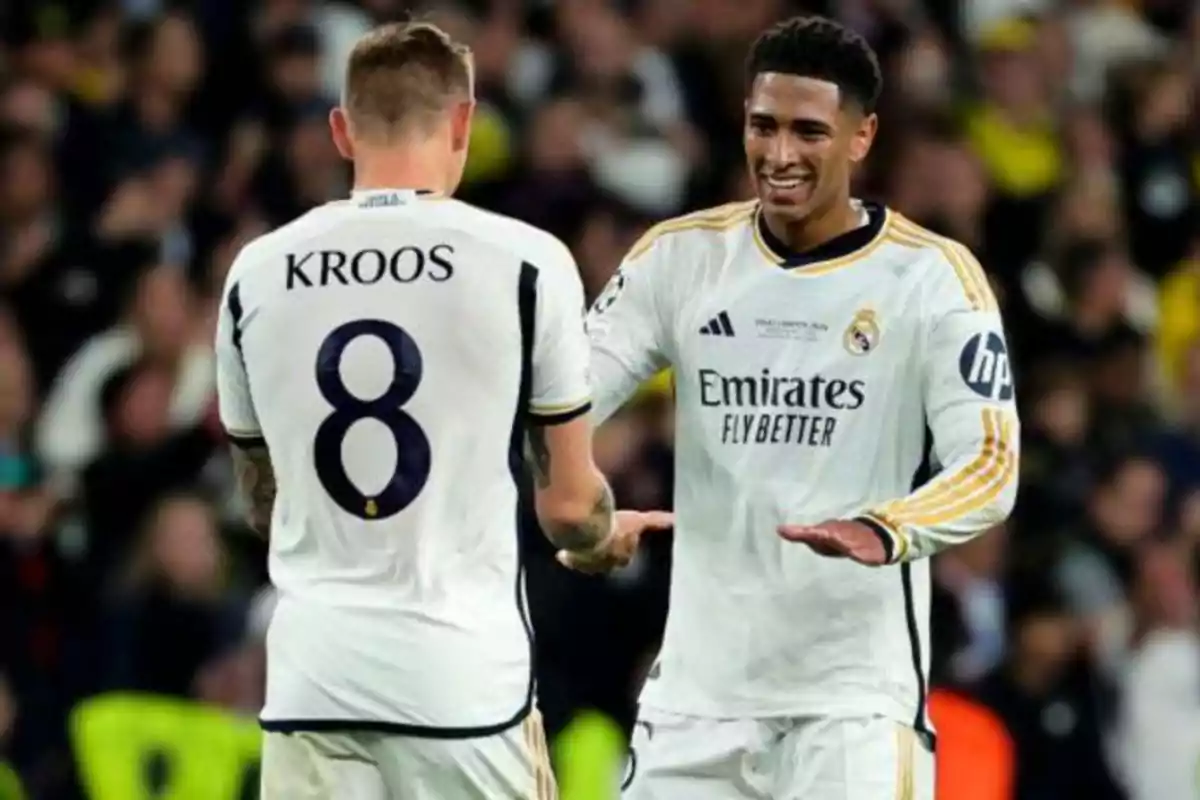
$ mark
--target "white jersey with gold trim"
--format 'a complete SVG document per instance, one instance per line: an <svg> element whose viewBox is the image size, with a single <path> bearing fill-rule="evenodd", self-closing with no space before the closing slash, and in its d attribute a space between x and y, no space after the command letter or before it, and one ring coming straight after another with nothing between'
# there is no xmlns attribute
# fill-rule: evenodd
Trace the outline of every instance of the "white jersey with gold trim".
<svg viewBox="0 0 1200 800"><path fill-rule="evenodd" d="M322 206L243 248L227 276L216 340L221 420L233 438L267 445L279 488L271 520L269 571L279 597L267 636L268 670L263 726L272 731L368 728L402 734L469 738L490 735L514 726L530 711L532 696L531 648L518 553L518 483L525 425L531 416L553 423L587 411L589 391L583 289L569 249L547 232L457 201L408 190L357 191L351 199Z"/></svg>
<svg viewBox="0 0 1200 800"><path fill-rule="evenodd" d="M1016 493L1019 431L1005 337L995 298L980 266L967 249L877 205L862 204L864 226L804 255L782 256L750 202L728 205L659 224L635 246L588 314L594 409L600 420L614 412L644 379L670 366L676 391L676 524L668 622L661 652L642 695L643 706L667 712L710 717L885 715L923 730L929 643L929 555L993 527L1009 514ZM777 525L856 517L876 528L892 547L893 563L878 569L826 557L776 536ZM919 478L924 464L939 467L933 480Z"/></svg>

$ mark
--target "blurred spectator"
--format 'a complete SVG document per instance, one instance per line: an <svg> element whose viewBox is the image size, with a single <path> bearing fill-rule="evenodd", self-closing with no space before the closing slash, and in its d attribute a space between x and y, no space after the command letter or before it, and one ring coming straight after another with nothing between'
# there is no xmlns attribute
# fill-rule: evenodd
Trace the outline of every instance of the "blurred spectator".
<svg viewBox="0 0 1200 800"><path fill-rule="evenodd" d="M14 771L5 758L17 713L16 702L8 682L4 675L0 672L0 796L14 800L24 800L25 795L19 775Z"/></svg>
<svg viewBox="0 0 1200 800"><path fill-rule="evenodd" d="M171 496L161 500L142 530L142 536L118 588L109 615L110 633L102 652L106 660L104 688L134 690L183 697L192 696L217 678L201 672L218 657L227 655L241 639L246 605L238 593L230 591L229 576L212 512L200 498Z"/></svg>
<svg viewBox="0 0 1200 800"><path fill-rule="evenodd" d="M170 266L154 266L138 279L126 321L85 342L63 369L50 392L37 434L38 455L66 492L71 491L80 471L100 453L115 431L120 442L120 426L114 431L112 419L106 424L102 402L102 387L120 370L142 358L159 369L167 391L169 426L180 429L198 423L207 411L214 391L212 356L207 340L199 337L205 332L195 328L193 296L181 272Z"/></svg>
<svg viewBox="0 0 1200 800"><path fill-rule="evenodd" d="M1191 119L1195 93L1188 73L1180 66L1170 64L1159 66L1130 90L1135 92L1130 130L1126 131L1121 164L1125 210L1129 225L1130 251L1138 265L1159 278L1178 265L1187 253L1200 221L1200 195L1193 180L1191 159L1195 141L1195 131Z"/></svg>
<svg viewBox="0 0 1200 800"><path fill-rule="evenodd" d="M1087 383L1077 370L1064 362L1046 362L1032 373L1026 383L1022 472L1028 476L1029 489L1021 499L1017 514L1019 522L1056 528L1077 520L1084 512L1088 490L1094 477L1096 455L1088 438L1091 427L1091 409Z"/></svg>
<svg viewBox="0 0 1200 800"><path fill-rule="evenodd" d="M1123 769L1131 800L1192 797L1196 791L1196 767L1200 752L1200 598L1190 566L1196 552L1194 545L1182 547L1176 545L1155 547L1146 552L1139 565L1138 578L1133 595L1137 620L1136 645L1122 683L1122 720L1118 733Z"/></svg>
<svg viewBox="0 0 1200 800"><path fill-rule="evenodd" d="M282 224L333 197L346 193L349 187L345 170L328 134L326 121L328 108L324 102L317 100L295 109L295 114L283 135L280 148L266 154L253 183L253 190L260 199L260 210L273 225Z"/></svg>
<svg viewBox="0 0 1200 800"><path fill-rule="evenodd" d="M102 569L111 566L129 544L134 533L142 524L144 515L163 495L198 483L201 469L216 450L217 437L208 425L200 424L173 429L170 414L173 377L164 367L143 360L118 372L103 385L100 402L106 425L108 448L86 468L82 476L83 504L90 526L90 547L93 561Z"/></svg>
<svg viewBox="0 0 1200 800"><path fill-rule="evenodd" d="M1095 706L1095 678L1083 657L1081 634L1077 623L1054 593L1026 583L1022 597L1010 607L1008 633L1012 646L1004 663L978 686L979 697L998 715L1012 735L1016 750L1016 775L1013 800L1105 800L1122 797L1104 759L1100 723ZM1088 765L1086 769L1062 770L1064 764Z"/></svg>
<svg viewBox="0 0 1200 800"><path fill-rule="evenodd" d="M1058 567L1058 584L1069 607L1087 628L1099 667L1115 672L1124 656L1132 634L1132 624L1125 601L1132 582L1140 551L1160 530L1164 522L1165 478L1157 462L1142 458L1120 459L1106 472L1099 475L1088 503L1086 520L1067 546Z"/></svg>
<svg viewBox="0 0 1200 800"><path fill-rule="evenodd" d="M1157 341L1157 353L1160 369L1168 391L1172 394L1187 390L1180 385L1189 381L1191 352L1200 340L1200 316L1196 312L1196 298L1200 296L1200 234L1194 238L1189 257L1162 281L1160 304L1161 310Z"/></svg>
<svg viewBox="0 0 1200 800"><path fill-rule="evenodd" d="M996 192L990 223L997 232L993 268L1012 270L1024 264L1037 250L1044 230L1046 205L1064 170L1062 147L1054 123L1052 99L1047 76L1040 71L1034 48L1038 31L1033 23L1020 19L1011 19L995 24L982 39L980 59L981 101L971 110L967 121L970 138L986 168Z"/></svg>
<svg viewBox="0 0 1200 800"><path fill-rule="evenodd" d="M48 145L52 143L59 126L57 104L54 94L40 83L29 79L12 81L0 91L0 125L11 130L27 132L36 136L41 143Z"/></svg>
<svg viewBox="0 0 1200 800"><path fill-rule="evenodd" d="M317 31L306 25L295 25L278 30L269 37L265 46L266 66L268 81L265 94L260 103L263 119L271 133L277 133L285 129L294 119L298 110L314 104L329 103L322 94L318 71L320 47Z"/></svg>
<svg viewBox="0 0 1200 800"><path fill-rule="evenodd" d="M1123 63L1144 60L1167 53L1167 43L1161 35L1129 5L1101 0L1075 0L1070 6L1067 16L1073 65L1070 86L1075 98L1090 101L1102 98L1106 87L1105 80L1112 70Z"/></svg>
<svg viewBox="0 0 1200 800"><path fill-rule="evenodd" d="M541 105L534 114L531 123L525 169L501 202L517 216L567 239L581 225L588 211L601 195L589 172L583 145L586 122L586 109L581 101L566 96Z"/></svg>
<svg viewBox="0 0 1200 800"><path fill-rule="evenodd" d="M1159 453L1170 482L1173 499L1178 500L1186 493L1200 488L1200 337L1183 355L1182 373L1179 379L1179 396L1176 408L1178 424L1174 429L1164 434Z"/></svg>
<svg viewBox="0 0 1200 800"><path fill-rule="evenodd" d="M951 659L949 680L961 685L975 682L998 665L1006 653L1006 605L1002 583L1007 532L1001 526L948 553L936 563L934 579L941 588L953 596L958 605L958 615L964 628L965 640L955 652L942 655Z"/></svg>
<svg viewBox="0 0 1200 800"><path fill-rule="evenodd" d="M1042 334L1044 345L1058 349L1060 354L1079 362L1085 362L1103 352L1107 345L1130 327L1126 319L1131 278L1131 268L1124 255L1110 240L1086 239L1070 243L1063 248L1058 261L1057 274L1063 293L1063 318Z"/></svg>

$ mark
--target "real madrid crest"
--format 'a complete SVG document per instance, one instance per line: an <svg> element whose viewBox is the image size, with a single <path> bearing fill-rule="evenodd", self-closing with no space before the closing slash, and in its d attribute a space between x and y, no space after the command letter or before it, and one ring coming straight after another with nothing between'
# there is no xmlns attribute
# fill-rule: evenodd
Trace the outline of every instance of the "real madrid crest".
<svg viewBox="0 0 1200 800"><path fill-rule="evenodd" d="M845 348L850 354L858 356L865 355L875 349L880 337L880 329L876 319L876 312L871 309L862 309L857 312L843 335L843 343Z"/></svg>

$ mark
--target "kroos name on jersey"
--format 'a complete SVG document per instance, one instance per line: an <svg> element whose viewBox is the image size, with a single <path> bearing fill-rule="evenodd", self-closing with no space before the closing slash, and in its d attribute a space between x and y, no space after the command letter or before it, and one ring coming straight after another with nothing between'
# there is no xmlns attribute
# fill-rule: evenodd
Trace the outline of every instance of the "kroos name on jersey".
<svg viewBox="0 0 1200 800"><path fill-rule="evenodd" d="M389 251L369 248L351 252L329 249L287 254L286 289L291 290L297 288L324 287L332 285L374 285L386 277L392 281L403 284L411 283L423 278L436 282L446 281L454 275L454 267L449 258L456 252L450 244L438 244L428 248L408 246Z"/></svg>
<svg viewBox="0 0 1200 800"><path fill-rule="evenodd" d="M838 424L835 416L801 411L852 411L861 407L866 400L865 381L847 380L816 375L805 377L776 375L764 368L759 375L724 375L713 369L701 369L698 374L702 407L788 409L780 411L729 412L722 415L721 442L727 444L797 444L815 447L830 447Z"/></svg>

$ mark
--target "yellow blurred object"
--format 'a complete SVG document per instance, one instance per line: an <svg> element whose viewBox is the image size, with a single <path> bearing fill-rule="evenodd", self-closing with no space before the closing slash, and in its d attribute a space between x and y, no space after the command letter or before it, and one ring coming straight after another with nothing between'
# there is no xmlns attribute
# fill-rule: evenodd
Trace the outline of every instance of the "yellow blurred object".
<svg viewBox="0 0 1200 800"><path fill-rule="evenodd" d="M17 773L7 764L0 761L0 800L26 800L27 796L25 792L21 781Z"/></svg>
<svg viewBox="0 0 1200 800"><path fill-rule="evenodd" d="M1191 261L1183 264L1163 279L1160 290L1160 306L1156 345L1161 368L1168 381L1172 391L1177 390L1183 377L1184 361L1187 352L1200 338L1200 261Z"/></svg>
<svg viewBox="0 0 1200 800"><path fill-rule="evenodd" d="M1037 37L1037 27L1034 22L1020 17L1002 19L989 25L982 31L978 41L978 48L983 52L991 53L1024 51L1033 47Z"/></svg>
<svg viewBox="0 0 1200 800"><path fill-rule="evenodd" d="M553 745L557 770L559 800L610 800L618 796L625 753L622 734L618 725L603 713L588 711L576 716L568 726L556 739Z"/></svg>
<svg viewBox="0 0 1200 800"><path fill-rule="evenodd" d="M673 374L670 369L664 369L643 383L638 389L634 396L635 402L649 400L667 398L672 396L674 389L674 383Z"/></svg>
<svg viewBox="0 0 1200 800"><path fill-rule="evenodd" d="M508 123L498 111L489 105L482 103L477 108L472 124L468 158L464 173L464 182L468 183L499 178L507 171L513 159L513 135Z"/></svg>
<svg viewBox="0 0 1200 800"><path fill-rule="evenodd" d="M1011 797L1015 774L1014 745L1002 721L985 707L961 695L935 688L929 698L929 714L939 732L938 759L936 779L936 797L940 800L1006 800Z"/></svg>
<svg viewBox="0 0 1200 800"><path fill-rule="evenodd" d="M154 798L203 798L207 800L236 800L247 795L248 788L256 787L262 735L255 720L239 718L217 709L184 700L133 693L111 693L85 700L71 712L70 735L82 786L90 800L150 800ZM150 786L152 764L160 765L161 786Z"/></svg>
<svg viewBox="0 0 1200 800"><path fill-rule="evenodd" d="M115 98L121 87L120 82L114 74L109 71L89 67L81 70L76 76L74 87L75 94L85 105L104 105Z"/></svg>
<svg viewBox="0 0 1200 800"><path fill-rule="evenodd" d="M972 146L983 162L990 177L1003 194L1020 198L1034 197L1049 192L1059 183L1064 171L1064 161L1058 136L1050 118L1039 124L1022 127L1015 126L996 108L984 105L977 108L968 116L967 129Z"/></svg>

